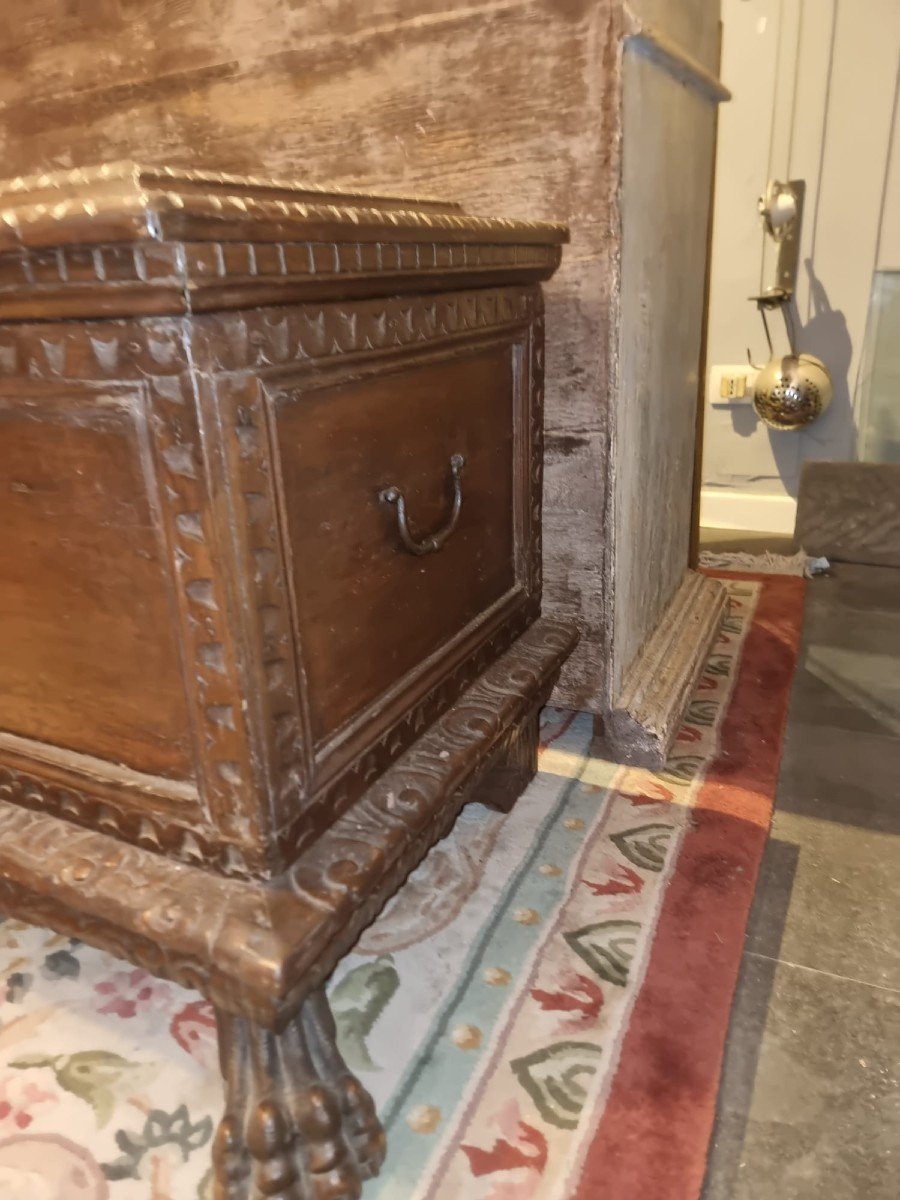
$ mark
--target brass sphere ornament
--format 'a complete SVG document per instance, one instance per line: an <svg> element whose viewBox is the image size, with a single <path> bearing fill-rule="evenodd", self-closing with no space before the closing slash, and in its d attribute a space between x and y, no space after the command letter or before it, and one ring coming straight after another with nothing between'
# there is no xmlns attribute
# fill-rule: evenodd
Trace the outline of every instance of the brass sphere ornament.
<svg viewBox="0 0 900 1200"><path fill-rule="evenodd" d="M753 403L755 410L764 423L774 429L788 431L800 429L816 420L828 407L831 402L833 390L830 374L822 361L813 355L802 353L771 359L760 371L755 382Z"/></svg>

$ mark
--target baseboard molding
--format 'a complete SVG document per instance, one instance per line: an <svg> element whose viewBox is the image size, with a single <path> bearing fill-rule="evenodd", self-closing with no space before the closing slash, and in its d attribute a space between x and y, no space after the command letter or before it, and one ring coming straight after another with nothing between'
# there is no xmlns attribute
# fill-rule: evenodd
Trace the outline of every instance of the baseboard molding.
<svg viewBox="0 0 900 1200"><path fill-rule="evenodd" d="M595 720L596 746L614 761L661 770L664 766L725 611L727 602L725 589L719 581L689 570L653 633L627 672L619 695L605 721Z"/></svg>
<svg viewBox="0 0 900 1200"><path fill-rule="evenodd" d="M703 488L701 492L700 525L705 527L763 532L784 535L793 535L796 515L796 499L788 495L766 495L721 488Z"/></svg>

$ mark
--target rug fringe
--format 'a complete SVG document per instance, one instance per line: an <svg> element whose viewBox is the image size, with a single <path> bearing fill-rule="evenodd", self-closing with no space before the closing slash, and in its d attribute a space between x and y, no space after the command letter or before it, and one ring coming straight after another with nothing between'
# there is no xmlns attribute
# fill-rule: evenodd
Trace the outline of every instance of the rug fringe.
<svg viewBox="0 0 900 1200"><path fill-rule="evenodd" d="M805 551L801 550L792 555L781 555L768 552L757 554L746 552L729 552L721 553L706 551L700 553L700 566L707 569L745 571L751 573L774 575L797 576L811 578L822 570L815 571L814 564L820 561L811 559Z"/></svg>

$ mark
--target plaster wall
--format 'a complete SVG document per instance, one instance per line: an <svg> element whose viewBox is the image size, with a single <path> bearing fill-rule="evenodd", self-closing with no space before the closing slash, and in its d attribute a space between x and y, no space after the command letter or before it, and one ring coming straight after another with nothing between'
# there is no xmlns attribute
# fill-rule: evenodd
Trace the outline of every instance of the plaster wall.
<svg viewBox="0 0 900 1200"><path fill-rule="evenodd" d="M795 311L799 348L820 356L832 372L835 388L831 410L802 433L778 433L766 429L748 405L727 407L707 402L705 417L702 520L747 528L791 530L801 464L807 459L843 459L855 457L860 416L860 370L875 264L900 259L900 177L897 106L900 6L893 0L723 0L722 79L734 96L720 116L708 336L709 366L746 363L748 346L757 362L768 357L762 326L749 297L774 280L774 246L765 246L755 204L770 178L805 178L807 190ZM784 328L776 314L772 323L776 354L788 349Z"/></svg>

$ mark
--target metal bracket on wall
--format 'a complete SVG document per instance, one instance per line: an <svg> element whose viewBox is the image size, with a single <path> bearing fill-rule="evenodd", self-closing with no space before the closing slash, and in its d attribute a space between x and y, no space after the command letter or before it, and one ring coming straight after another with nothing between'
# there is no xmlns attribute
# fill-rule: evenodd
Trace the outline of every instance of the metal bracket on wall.
<svg viewBox="0 0 900 1200"><path fill-rule="evenodd" d="M775 283L760 294L750 297L756 304L764 325L770 356L774 354L766 314L767 310L781 309L792 354L796 354L795 337L789 304L795 289L799 260L802 219L805 194L805 180L783 182L771 180L764 195L759 198L758 207L766 233L779 245ZM755 365L748 348L748 363Z"/></svg>
<svg viewBox="0 0 900 1200"><path fill-rule="evenodd" d="M783 302L790 299L795 289L800 249L800 241L805 193L805 180L782 181L769 181L766 194L759 199L759 210L766 231L779 245L775 284L763 294L767 298Z"/></svg>

